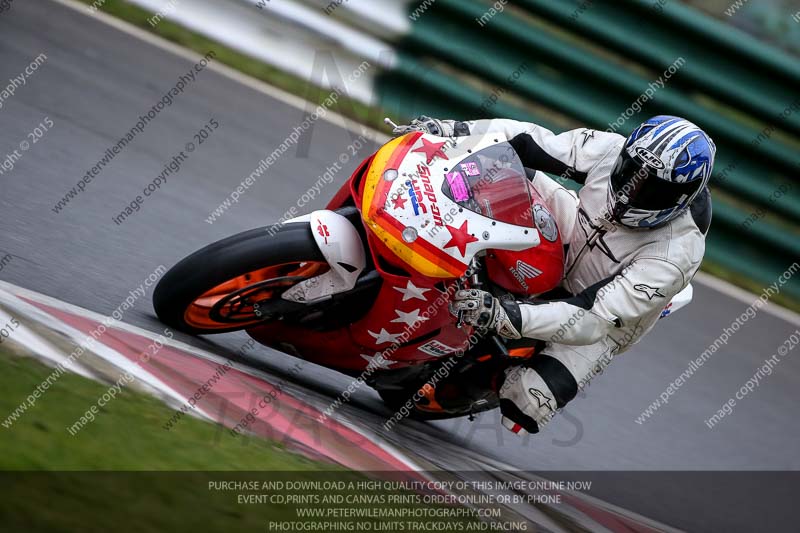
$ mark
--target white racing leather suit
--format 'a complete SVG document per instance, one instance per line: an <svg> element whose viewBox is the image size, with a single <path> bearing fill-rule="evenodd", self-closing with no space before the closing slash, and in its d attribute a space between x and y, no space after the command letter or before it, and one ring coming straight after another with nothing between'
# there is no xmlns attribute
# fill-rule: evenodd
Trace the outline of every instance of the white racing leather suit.
<svg viewBox="0 0 800 533"><path fill-rule="evenodd" d="M536 431L547 422L617 355L627 350L652 328L671 299L689 284L699 267L705 251L705 236L710 218L710 199L706 189L689 210L667 224L654 229L635 229L610 222L609 176L626 139L621 135L588 129L578 129L557 135L535 124L498 119L455 123L455 135L502 133L509 139L526 167L536 170L532 181L534 186L551 208L567 248L564 279L561 286L574 296L560 301L521 303L521 333L526 337L547 341L546 347L526 366L509 369L500 390L503 424L512 431ZM543 171L584 183L577 195L547 176ZM525 421L521 425L510 419Z"/></svg>

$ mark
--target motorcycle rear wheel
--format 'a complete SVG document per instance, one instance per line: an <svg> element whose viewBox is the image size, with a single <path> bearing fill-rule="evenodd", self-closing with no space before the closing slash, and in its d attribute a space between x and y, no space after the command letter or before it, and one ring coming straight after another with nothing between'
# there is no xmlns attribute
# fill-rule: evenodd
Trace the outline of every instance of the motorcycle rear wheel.
<svg viewBox="0 0 800 533"><path fill-rule="evenodd" d="M279 297L283 292L301 281L321 274L329 270L307 223L293 223L279 226L271 236L267 228L260 228L241 233L216 242L190 255L172 267L156 286L153 297L153 304L157 315L163 323L180 331L192 334L213 334L242 330L264 322L265 318L257 312L256 303Z"/></svg>

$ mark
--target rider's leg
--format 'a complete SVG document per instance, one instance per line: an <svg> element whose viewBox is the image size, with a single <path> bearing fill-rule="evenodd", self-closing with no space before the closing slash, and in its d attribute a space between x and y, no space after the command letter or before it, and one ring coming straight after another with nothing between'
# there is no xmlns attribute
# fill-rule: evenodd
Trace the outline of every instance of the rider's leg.
<svg viewBox="0 0 800 533"><path fill-rule="evenodd" d="M525 365L512 368L507 371L499 393L504 426L515 433L536 433L563 407L577 395L594 376L602 373L616 353L604 341L590 346L570 346L554 343L549 343Z"/></svg>

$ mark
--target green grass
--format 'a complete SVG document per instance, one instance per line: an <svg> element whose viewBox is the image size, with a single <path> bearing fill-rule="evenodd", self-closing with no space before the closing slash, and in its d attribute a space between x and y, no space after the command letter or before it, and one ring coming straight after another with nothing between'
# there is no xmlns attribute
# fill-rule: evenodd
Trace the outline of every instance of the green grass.
<svg viewBox="0 0 800 533"><path fill-rule="evenodd" d="M251 439L246 443L214 425L191 417L184 417L171 432L161 428L173 411L155 398L126 389L102 409L94 421L72 437L66 430L108 390L108 386L73 374L64 374L40 399L9 428L0 427L0 527L6 531L116 531L134 516L137 531L174 531L191 529L264 531L264 516L294 518L293 510L284 506L272 505L259 506L256 513L236 504L235 495L208 492L209 470L242 471L223 475L226 480L248 477L243 471L296 471L288 474L294 479L303 479L322 468L332 468L291 453L267 441ZM4 419L50 374L51 369L36 360L0 352L0 415ZM184 471L179 474L151 471Z"/></svg>
<svg viewBox="0 0 800 533"><path fill-rule="evenodd" d="M186 416L169 432L162 427L174 411L152 396L124 388L91 422L73 436L66 430L108 390L110 386L73 374L64 374L9 428L0 426L0 531L51 532L191 532L267 531L269 521L323 522L332 518L298 518L297 508L353 509L365 506L345 503L268 502L241 503L238 496L306 494L314 491L296 490L245 489L223 490L209 486L211 482L325 481L366 482L366 474L311 460L289 452L269 440L235 438L215 424ZM53 370L36 360L0 350L0 415L3 421ZM376 492L350 487L323 493L343 496ZM356 520L376 523L393 519L364 517ZM392 507L416 509L422 504L410 503ZM384 504L366 504L373 508L383 508Z"/></svg>
<svg viewBox="0 0 800 533"><path fill-rule="evenodd" d="M161 427L175 411L153 397L124 388L117 398L101 409L96 419L73 436L66 430L108 390L107 386L74 374L65 374L26 412L10 428L0 427L0 470L265 470L317 470L322 465L286 451L267 441L234 437L216 425L191 417L183 417L170 432ZM34 359L12 357L0 352L0 416L4 420L52 371Z"/></svg>
<svg viewBox="0 0 800 533"><path fill-rule="evenodd" d="M725 266L707 259L704 259L701 269L707 273L746 290L754 294L753 301L755 301L757 296L760 296L768 285L757 281L735 272ZM800 313L800 301L784 293L778 293L769 299L773 303L794 311Z"/></svg>

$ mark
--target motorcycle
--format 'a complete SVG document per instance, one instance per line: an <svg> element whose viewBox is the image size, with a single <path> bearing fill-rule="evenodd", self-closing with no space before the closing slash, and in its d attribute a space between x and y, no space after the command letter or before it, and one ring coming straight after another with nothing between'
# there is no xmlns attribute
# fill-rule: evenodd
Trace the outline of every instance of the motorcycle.
<svg viewBox="0 0 800 533"><path fill-rule="evenodd" d="M511 365L521 364L534 356L543 343L529 338L511 342L470 328L450 312L449 304L456 290L476 287L502 298L525 298L545 294L555 289L563 277L564 251L554 216L531 184L528 173L508 140L499 135L443 138L417 132L392 139L363 161L325 208L276 225L251 230L213 243L177 263L160 281L154 292L154 307L161 322L189 334L212 334L243 330L260 343L363 380L374 388L390 408L397 409L412 399L412 416L423 419L469 416L498 406L495 377Z"/></svg>

